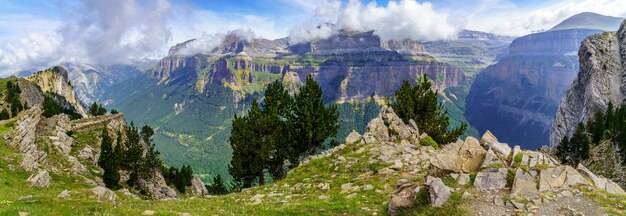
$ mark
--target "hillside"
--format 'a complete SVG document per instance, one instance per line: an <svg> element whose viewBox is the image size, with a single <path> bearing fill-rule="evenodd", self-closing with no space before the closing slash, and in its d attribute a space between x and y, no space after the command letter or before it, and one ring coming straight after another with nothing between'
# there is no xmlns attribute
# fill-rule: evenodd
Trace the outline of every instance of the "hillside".
<svg viewBox="0 0 626 216"><path fill-rule="evenodd" d="M581 166L576 169L569 166L562 166L548 155L532 151L521 151L519 147L511 148L501 143L489 132L479 141L472 137L449 144L440 149L421 145L418 128L403 123L390 108L384 107L376 118L369 122L366 134L351 133L343 144L325 153L307 159L289 173L285 179L263 186L248 189L227 195L198 198L186 197L158 201L140 199L125 190L106 192L101 195L90 178L99 176L98 168L87 166L90 173L87 178L68 169L52 169L45 187L39 188L36 183L30 185L26 180L31 173L18 166L21 155L17 149L6 145L4 141L0 148L3 157L0 161L0 171L5 187L0 188L0 214L15 214L23 212L35 215L45 214L66 215L118 214L123 215L197 215L214 214L257 215L362 215L366 214L487 215L511 214L515 212L554 215L565 214L560 209L564 208L573 213L589 215L625 213L623 199L626 193L609 180L594 175ZM85 133L75 136L77 143L72 147L71 155L78 148L95 147L94 139ZM14 119L0 126L0 133L18 130L24 125ZM51 167L56 163L48 163L42 167Z"/></svg>

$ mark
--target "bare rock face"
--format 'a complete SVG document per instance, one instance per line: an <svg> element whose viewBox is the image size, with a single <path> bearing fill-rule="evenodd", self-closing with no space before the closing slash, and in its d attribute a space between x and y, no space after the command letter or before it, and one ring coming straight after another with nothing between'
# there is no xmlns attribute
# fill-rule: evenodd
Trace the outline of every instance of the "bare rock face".
<svg viewBox="0 0 626 216"><path fill-rule="evenodd" d="M538 190L536 186L536 183L532 175L519 168L517 168L515 172L515 179L512 186L511 193L511 197L523 197L528 199L533 198L538 194Z"/></svg>
<svg viewBox="0 0 626 216"><path fill-rule="evenodd" d="M117 196L114 192L107 188L102 186L98 186L92 189L91 188L92 195L91 197L99 202L103 202L116 203Z"/></svg>
<svg viewBox="0 0 626 216"><path fill-rule="evenodd" d="M147 192L150 197L158 200L174 198L179 198L175 190L171 188L166 184L165 180L161 174L157 172L154 172L152 177L148 180L140 179L138 181L139 188Z"/></svg>
<svg viewBox="0 0 626 216"><path fill-rule="evenodd" d="M47 155L43 150L39 150L35 142L37 135L37 126L41 120L43 111L40 107L33 107L23 113L23 114L16 122L13 130L5 135L4 138L9 146L18 150L25 156L20 166L27 171L32 171L37 169L41 163L45 161Z"/></svg>
<svg viewBox="0 0 626 216"><path fill-rule="evenodd" d="M486 169L482 171L477 173L474 184L474 187L479 190L495 190L504 189L506 186L507 169L503 168L493 168L489 169Z"/></svg>
<svg viewBox="0 0 626 216"><path fill-rule="evenodd" d="M69 74L66 68L61 66L57 66L49 70L40 71L36 73L25 78L38 86L42 92L47 92L54 93L58 95L63 96L66 100L58 100L59 104L64 108L73 110L77 113L84 117L87 117L86 109L82 105L76 96L72 85L69 78ZM41 103L35 104L28 104L31 106L42 106L43 101L42 99Z"/></svg>
<svg viewBox="0 0 626 216"><path fill-rule="evenodd" d="M193 195L197 197L203 197L207 195L209 195L209 193L207 189L204 184L197 175L193 175L191 183L192 184L191 189Z"/></svg>
<svg viewBox="0 0 626 216"><path fill-rule="evenodd" d="M30 176L27 180L27 181L31 187L47 188L52 180L47 170L41 170L36 174L34 174Z"/></svg>
<svg viewBox="0 0 626 216"><path fill-rule="evenodd" d="M574 133L576 126L579 122L585 122L597 112L605 110L609 102L616 104L621 104L626 98L624 94L624 85L622 78L625 72L623 63L626 59L623 55L626 51L626 23L622 23L621 27L617 33L608 32L601 34L590 36L582 42L578 55L580 63L580 71L571 86L565 94L560 103L553 122L550 137L550 142L551 146L555 146L559 144L561 140L565 135L570 136Z"/></svg>

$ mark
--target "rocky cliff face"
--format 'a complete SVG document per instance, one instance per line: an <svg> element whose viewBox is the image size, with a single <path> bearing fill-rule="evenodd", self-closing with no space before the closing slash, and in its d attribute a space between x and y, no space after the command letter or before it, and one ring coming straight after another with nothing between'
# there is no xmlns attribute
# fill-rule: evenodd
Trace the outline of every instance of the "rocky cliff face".
<svg viewBox="0 0 626 216"><path fill-rule="evenodd" d="M66 68L58 66L51 69L38 72L25 78L27 80L36 85L40 93L49 93L60 96L65 99L57 101L65 108L73 110L84 117L87 116L86 110L76 95L73 87L69 78L69 74ZM43 101L43 97L35 95L37 91L22 91L22 97L32 101L27 104L30 106L38 106L42 107Z"/></svg>
<svg viewBox="0 0 626 216"><path fill-rule="evenodd" d="M109 87L114 84L122 82L141 73L145 63L140 63L133 65L90 65L84 64L64 63L63 65L68 71L69 78L74 88L75 93L80 102L86 105L90 105L99 99L106 90Z"/></svg>
<svg viewBox="0 0 626 216"><path fill-rule="evenodd" d="M519 144L526 148L537 148L542 145L547 145L549 141L551 123L561 97L576 75L579 63L576 55L580 42L588 36L601 32L601 30L587 29L567 29L550 31L528 35L514 40L510 47L510 53L496 64L485 69L476 77L466 101L466 111L465 115L469 122L480 131L491 130L500 135L502 140L511 143Z"/></svg>
<svg viewBox="0 0 626 216"><path fill-rule="evenodd" d="M625 63L626 57L626 21L617 32L609 32L592 36L584 40L581 45L578 54L580 61L580 70L574 81L563 97L560 103L551 129L550 142L551 146L558 145L563 137L572 135L578 122L585 122L597 112L605 110L609 102L616 104L622 104L626 99L625 91L626 87L623 77L626 72L626 67Z"/></svg>

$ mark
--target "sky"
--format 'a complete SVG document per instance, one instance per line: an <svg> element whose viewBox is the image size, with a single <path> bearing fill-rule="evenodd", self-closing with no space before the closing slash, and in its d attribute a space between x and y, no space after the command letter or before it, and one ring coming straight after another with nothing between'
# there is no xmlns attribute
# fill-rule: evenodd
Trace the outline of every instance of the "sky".
<svg viewBox="0 0 626 216"><path fill-rule="evenodd" d="M232 31L247 38L257 37L271 39L289 37L292 43L304 42L312 39L325 38L344 28L367 31L372 30L383 39L452 40L460 30L465 29L483 31L505 36L521 36L534 32L548 29L569 17L582 12L594 12L611 16L626 17L626 0L225 0L0 0L0 76L26 70L38 70L64 62L74 62L94 64L111 64L130 63L165 57L170 46L194 38L200 38L186 51L190 54L215 47L226 34Z"/></svg>

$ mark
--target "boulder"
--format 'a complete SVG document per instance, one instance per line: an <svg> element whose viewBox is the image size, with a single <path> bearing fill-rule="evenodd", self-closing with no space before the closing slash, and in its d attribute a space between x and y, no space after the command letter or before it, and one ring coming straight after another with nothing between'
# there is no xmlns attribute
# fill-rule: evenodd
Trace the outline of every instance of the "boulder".
<svg viewBox="0 0 626 216"><path fill-rule="evenodd" d="M385 141L389 139L389 131L382 118L378 117L379 118L375 118L369 122L367 127L366 132L372 133L373 137L380 140Z"/></svg>
<svg viewBox="0 0 626 216"><path fill-rule="evenodd" d="M35 142L37 135L37 127L42 119L43 110L36 106L24 111L20 118L15 122L13 130L12 130L4 136L7 145L24 154L23 160L20 165L23 169L30 172L38 169L41 162L44 162L47 157L47 153L39 149L38 148Z"/></svg>
<svg viewBox="0 0 626 216"><path fill-rule="evenodd" d="M33 187L47 188L49 185L51 180L52 180L47 170L41 170L36 174L34 174L30 176L27 180L28 181L30 186Z"/></svg>
<svg viewBox="0 0 626 216"><path fill-rule="evenodd" d="M477 171L482 165L487 153L480 145L478 141L472 137L468 137L465 142L459 141L447 145L431 158L431 164L439 169L457 172L465 172L467 173Z"/></svg>
<svg viewBox="0 0 626 216"><path fill-rule="evenodd" d="M470 178L469 174L460 174L457 179L457 184L459 185L463 185L461 186L468 184L470 182Z"/></svg>
<svg viewBox="0 0 626 216"><path fill-rule="evenodd" d="M538 191L535 180L530 174L517 167L515 177L511 191L511 197L522 197L528 199L535 197L538 193Z"/></svg>
<svg viewBox="0 0 626 216"><path fill-rule="evenodd" d="M429 185L429 200L432 206L439 207L441 207L450 197L452 192L451 188L447 187L440 178L435 178L428 176L426 184Z"/></svg>
<svg viewBox="0 0 626 216"><path fill-rule="evenodd" d="M77 157L83 160L88 162L92 165L96 165L97 164L97 160L94 153L94 149L92 147L88 146L86 146L86 147L79 151Z"/></svg>
<svg viewBox="0 0 626 216"><path fill-rule="evenodd" d="M158 172L154 172L152 176L148 178L148 180L143 179L139 179L138 182L139 188L145 191L151 198L159 200L163 199L178 198L176 191L168 186L167 185L162 175Z"/></svg>
<svg viewBox="0 0 626 216"><path fill-rule="evenodd" d="M488 131L482 136L481 140L481 144L482 143L497 154L504 158L506 158L510 155L511 149L509 145L505 143L502 143L498 142L497 138L489 131Z"/></svg>
<svg viewBox="0 0 626 216"><path fill-rule="evenodd" d="M345 144L351 144L359 142L362 140L362 136L357 132L356 131L352 131L346 138L345 140Z"/></svg>
<svg viewBox="0 0 626 216"><path fill-rule="evenodd" d="M191 182L191 190L193 195L199 197L203 197L207 195L209 195L209 193L207 189L204 184L197 175L193 175Z"/></svg>
<svg viewBox="0 0 626 216"><path fill-rule="evenodd" d="M477 173L474 183L475 189L482 190L494 190L505 189L507 181L506 179L508 170L505 168L490 168Z"/></svg>
<svg viewBox="0 0 626 216"><path fill-rule="evenodd" d="M608 179L603 177L599 177L594 174L581 164L580 164L576 167L580 174L587 178L592 185L593 186L599 189L605 190L609 193L617 195L626 195L626 192L616 183Z"/></svg>
<svg viewBox="0 0 626 216"><path fill-rule="evenodd" d="M91 189L92 195L91 197L99 202L104 202L115 203L117 196L114 192L105 187L100 186L94 187L96 188Z"/></svg>
<svg viewBox="0 0 626 216"><path fill-rule="evenodd" d="M56 197L61 198L68 198L70 195L70 191L66 190L63 191Z"/></svg>
<svg viewBox="0 0 626 216"><path fill-rule="evenodd" d="M545 191L564 188L570 187L578 185L587 185L589 184L585 178L577 170L570 166L560 166L555 168L549 168L541 170L540 177L540 186L539 191Z"/></svg>

